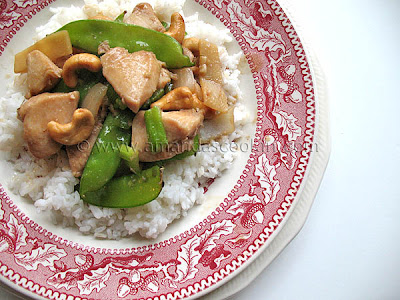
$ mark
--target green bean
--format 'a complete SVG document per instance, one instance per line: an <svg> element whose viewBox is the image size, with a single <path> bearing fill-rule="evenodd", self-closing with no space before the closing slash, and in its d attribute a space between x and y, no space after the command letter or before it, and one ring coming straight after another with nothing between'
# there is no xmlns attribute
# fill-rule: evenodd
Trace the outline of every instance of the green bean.
<svg viewBox="0 0 400 300"><path fill-rule="evenodd" d="M161 21L162 25L165 29L166 30L168 30L170 26L167 22L163 21L162 22Z"/></svg>
<svg viewBox="0 0 400 300"><path fill-rule="evenodd" d="M157 107L154 107L146 111L144 115L145 119L146 129L150 146L152 152L160 152L164 146L168 145L168 142L164 126L162 122L161 110Z"/></svg>
<svg viewBox="0 0 400 300"><path fill-rule="evenodd" d="M168 82L164 88L164 93L165 95L172 91L174 87L172 82L169 82L169 84Z"/></svg>
<svg viewBox="0 0 400 300"><path fill-rule="evenodd" d="M164 89L157 89L150 98L146 100L146 102L142 105L141 110L146 110L150 109L151 104L162 98L164 95Z"/></svg>

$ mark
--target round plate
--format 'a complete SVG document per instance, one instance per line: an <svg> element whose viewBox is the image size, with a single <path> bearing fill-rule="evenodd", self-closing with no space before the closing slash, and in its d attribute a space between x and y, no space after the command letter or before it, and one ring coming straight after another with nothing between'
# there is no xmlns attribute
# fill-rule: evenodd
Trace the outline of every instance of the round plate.
<svg viewBox="0 0 400 300"><path fill-rule="evenodd" d="M276 1L263 1L216 0L197 2L214 16L214 22L220 22L229 29L245 54L253 77L252 87L257 98L248 100L257 104L257 121L255 125L255 134L250 144L251 152L239 179L206 217L192 226L156 243L147 242L133 248L113 246L94 247L84 243L82 237L55 234L32 219L26 204L15 201L1 187L0 227L0 273L4 282L33 297L63 299L70 297L74 299L101 299L142 298L165 298L174 299L208 293L236 275L259 255L283 227L293 209L315 149L316 107L312 74L301 42L288 18ZM4 56L11 53L9 42L16 39L24 23L33 24L36 13L48 6L48 2L33 0L21 0L7 1L1 0L0 23L0 49Z"/></svg>

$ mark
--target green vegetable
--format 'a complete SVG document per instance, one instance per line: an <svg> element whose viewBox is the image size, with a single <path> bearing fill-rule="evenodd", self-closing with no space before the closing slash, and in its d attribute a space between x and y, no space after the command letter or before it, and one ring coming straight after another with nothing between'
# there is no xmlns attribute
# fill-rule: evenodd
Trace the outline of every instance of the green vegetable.
<svg viewBox="0 0 400 300"><path fill-rule="evenodd" d="M90 81L86 82L79 80L78 79L78 84L75 88L71 88L67 86L63 80L61 80L52 90L51 92L56 93L68 93L74 91L79 91L80 97L78 106L79 105L80 107L82 103L88 92L98 81Z"/></svg>
<svg viewBox="0 0 400 300"><path fill-rule="evenodd" d="M146 100L146 102L142 105L141 110L146 110L150 109L150 105L158 100L164 96L164 89L157 89L150 98Z"/></svg>
<svg viewBox="0 0 400 300"><path fill-rule="evenodd" d="M114 105L116 106L114 107L118 109L125 110L127 108L126 103L125 105L120 97L119 97L117 98L116 99Z"/></svg>
<svg viewBox="0 0 400 300"><path fill-rule="evenodd" d="M108 99L111 103L115 103L116 99L120 97L119 96L111 85L110 83L108 86L107 94L106 94Z"/></svg>
<svg viewBox="0 0 400 300"><path fill-rule="evenodd" d="M162 170L157 166L153 166L153 167L143 171L135 176L135 174L122 176L111 180L99 190L88 192L81 198L86 202L95 205L104 207L121 208L128 208L143 205L155 199L159 194L162 188Z"/></svg>
<svg viewBox="0 0 400 300"><path fill-rule="evenodd" d="M78 80L78 84L75 88L71 88L66 85L63 79L62 78L59 82L51 91L55 93L68 93L77 90L79 91L79 86L80 88L79 82ZM89 89L88 87L87 89L85 85L85 87L88 91ZM81 96L81 91L80 94Z"/></svg>
<svg viewBox="0 0 400 300"><path fill-rule="evenodd" d="M119 166L113 178L115 178L127 175L131 175L132 173L131 169L130 168L127 164L127 162L123 159L122 158Z"/></svg>
<svg viewBox="0 0 400 300"><path fill-rule="evenodd" d="M168 82L164 88L164 93L165 95L172 91L174 87L173 88L173 83L169 82L169 84Z"/></svg>
<svg viewBox="0 0 400 300"><path fill-rule="evenodd" d="M127 162L127 164L133 173L137 174L140 172L139 157L139 151L135 148L123 145L120 150L120 157Z"/></svg>
<svg viewBox="0 0 400 300"><path fill-rule="evenodd" d="M119 150L122 145L129 145L131 138L130 132L122 129L117 126L116 116L115 118L110 112L105 121L90 155L83 172L80 183L80 194L83 199L88 192L96 191L101 188L109 181L110 181L116 172L120 164L121 159L119 155Z"/></svg>
<svg viewBox="0 0 400 300"><path fill-rule="evenodd" d="M194 139L194 142L192 150L185 151L175 156L168 159L163 160L150 163L147 163L146 166L150 166L157 165L161 167L162 166L167 162L173 161L180 160L184 159L193 155L198 151L200 147L199 137L197 134Z"/></svg>
<svg viewBox="0 0 400 300"><path fill-rule="evenodd" d="M161 112L160 108L156 106L146 111L144 115L149 144L150 144L152 152L160 152L164 146L168 145L168 142L164 126L163 127Z"/></svg>
<svg viewBox="0 0 400 300"><path fill-rule="evenodd" d="M128 107L122 102L122 100L119 95L118 95L110 83L109 85L108 83L107 98L112 105L113 103L114 108L122 110L124 110Z"/></svg>
<svg viewBox="0 0 400 300"><path fill-rule="evenodd" d="M180 160L184 159L193 155L199 150L200 146L199 136L197 134L194 139L194 144L192 150L185 151L175 156L168 159L153 162L145 163L144 164L145 168L149 168L155 166L163 167L165 164L165 163L173 161Z"/></svg>
<svg viewBox="0 0 400 300"><path fill-rule="evenodd" d="M163 21L161 21L162 25L165 29L166 30L170 29L169 28L169 24L167 22Z"/></svg>
<svg viewBox="0 0 400 300"><path fill-rule="evenodd" d="M57 31L65 30L68 31L72 45L97 55L98 47L103 41L108 41L110 47L122 47L126 49L130 52L144 50L153 52L156 56L158 60L165 62L168 68L180 68L194 66L188 57L183 54L182 46L173 38L165 34L153 30L138 26L113 21L99 20L79 20L67 24Z"/></svg>
<svg viewBox="0 0 400 300"><path fill-rule="evenodd" d="M131 128L133 119L134 119L135 114L130 110L122 110L124 111L120 111L114 118L114 122L113 124L122 129L128 130Z"/></svg>
<svg viewBox="0 0 400 300"><path fill-rule="evenodd" d="M197 134L194 139L194 142L192 150L188 150L181 153L169 159L165 160L166 161L180 160L186 158L195 154L199 149L200 145L199 141L199 137Z"/></svg>
<svg viewBox="0 0 400 300"><path fill-rule="evenodd" d="M125 15L127 12L125 11L123 12L119 15L117 17L115 20L115 22L121 22L122 24Z"/></svg>

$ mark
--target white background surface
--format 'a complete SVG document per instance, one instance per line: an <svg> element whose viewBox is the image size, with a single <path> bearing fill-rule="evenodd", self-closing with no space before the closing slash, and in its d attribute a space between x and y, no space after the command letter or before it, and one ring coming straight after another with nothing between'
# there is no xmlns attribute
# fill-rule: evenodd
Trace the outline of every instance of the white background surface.
<svg viewBox="0 0 400 300"><path fill-rule="evenodd" d="M301 25L325 73L329 90L331 121L332 151L328 167L306 224L297 236L268 268L240 293L230 298L231 300L248 299L254 300L313 299L400 299L400 194L399 183L400 149L400 0L386 0L364 1L358 0L291 0L294 15Z"/></svg>
<svg viewBox="0 0 400 300"><path fill-rule="evenodd" d="M253 300L314 299L400 299L400 195L398 169L400 165L400 10L400 0L335 0L288 0L296 17L321 64L326 76L330 97L332 149L330 162L306 224L297 236L268 268L247 287L229 300L249 299ZM19 299L0 289L0 300Z"/></svg>

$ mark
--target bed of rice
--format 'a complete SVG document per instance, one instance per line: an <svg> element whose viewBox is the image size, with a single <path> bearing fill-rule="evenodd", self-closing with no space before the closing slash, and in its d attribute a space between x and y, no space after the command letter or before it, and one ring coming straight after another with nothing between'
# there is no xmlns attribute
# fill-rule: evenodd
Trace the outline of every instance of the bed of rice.
<svg viewBox="0 0 400 300"><path fill-rule="evenodd" d="M190 208L197 203L202 203L205 199L202 185L211 178L219 177L225 169L229 168L235 158L235 153L220 150L217 142L213 144L212 151L199 151L196 155L179 162L166 165L164 173L164 186L158 198L144 206L127 209L118 209L102 208L85 204L73 187L78 183L78 179L74 178L68 166L68 159L64 151L47 160L33 158L27 150L23 138L23 125L17 118L16 111L24 100L25 88L25 76L14 76L6 95L0 98L0 149L6 152L6 158L13 164L15 172L7 186L15 193L31 199L38 211L52 210L53 221L64 226L75 226L84 234L91 234L99 238L117 239L137 233L146 238L155 238L164 231L173 220L185 216ZM241 102L238 65L243 56L242 52L229 55L224 46L233 40L228 30L218 30L213 26L200 21L197 14L190 16L185 16L187 35L206 39L218 45L223 65L228 68L224 73L224 86L231 102L236 103L235 116L236 131L230 136L223 139L220 143L229 143L241 136L241 127L247 122L248 114ZM77 19L84 19L100 13L114 18L125 10L130 12L139 1L109 0L101 1L93 0L86 0L83 8L74 6L52 9L53 16L46 25L37 28L38 39L56 30L64 24ZM160 19L168 21L171 14L176 11L181 12L185 0L161 1L148 1L154 8Z"/></svg>

